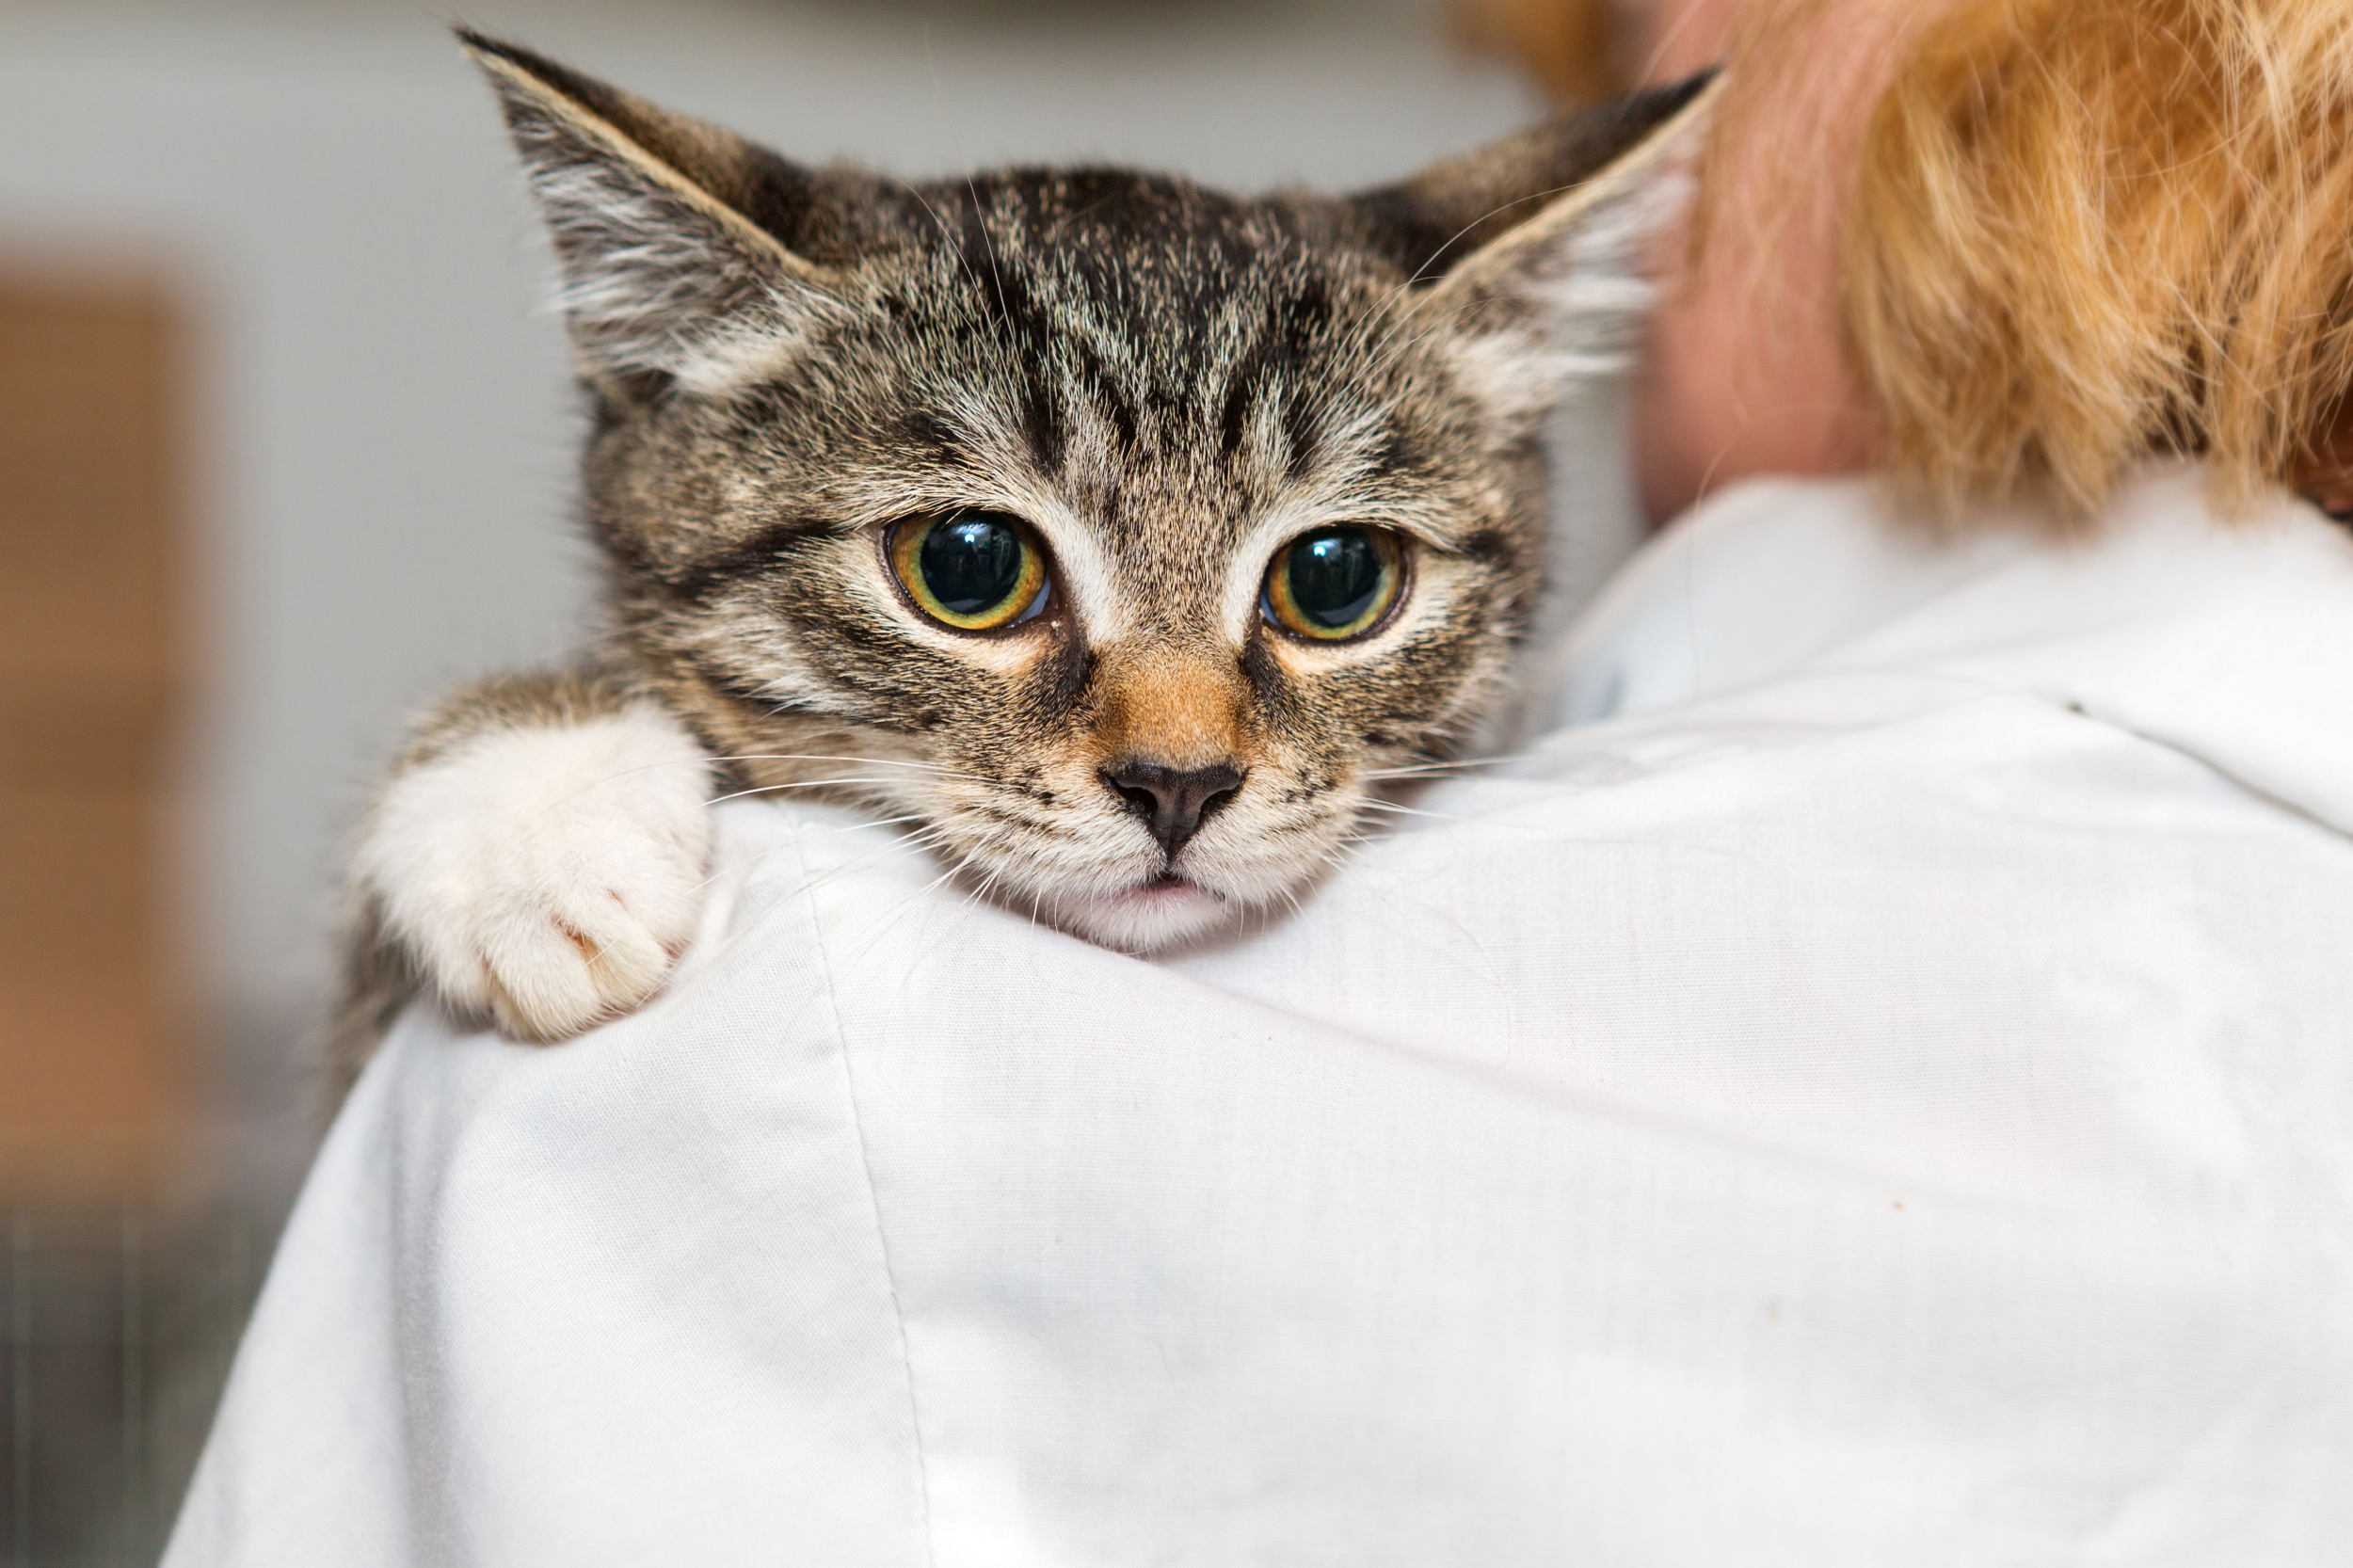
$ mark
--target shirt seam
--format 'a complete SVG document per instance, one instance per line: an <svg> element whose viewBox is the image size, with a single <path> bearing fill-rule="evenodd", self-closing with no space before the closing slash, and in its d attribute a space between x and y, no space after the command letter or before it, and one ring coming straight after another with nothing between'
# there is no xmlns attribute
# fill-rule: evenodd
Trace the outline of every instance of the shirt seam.
<svg viewBox="0 0 2353 1568"><path fill-rule="evenodd" d="M808 901L808 912L843 1083L844 1096L866 1191L869 1212L898 1339L918 1480L924 1561L937 1568L932 1520L928 1464L922 1432L910 1340L875 1189L873 1170L860 1113L846 1030L839 1007L837 986L815 897ZM811 873L806 848L796 835L794 848L807 887Z"/></svg>

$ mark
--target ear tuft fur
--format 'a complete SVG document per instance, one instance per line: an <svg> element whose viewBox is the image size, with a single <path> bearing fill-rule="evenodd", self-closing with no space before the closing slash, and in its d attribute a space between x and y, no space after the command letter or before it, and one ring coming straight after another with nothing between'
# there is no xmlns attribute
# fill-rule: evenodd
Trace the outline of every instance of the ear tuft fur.
<svg viewBox="0 0 2353 1568"><path fill-rule="evenodd" d="M1449 177L1473 195L1456 208L1469 218L1461 232L1480 244L1446 269L1420 305L1424 312L1451 316L1460 328L1459 365L1470 386L1507 421L1533 421L1551 407L1572 382L1618 371L1657 293L1643 272L1653 240L1687 208L1694 184L1690 168L1703 145L1720 90L1711 73L1572 116L1513 142L1427 171L1412 184L1435 189ZM1550 152L1548 183L1504 203L1498 168L1515 168L1524 183L1544 164L1531 150Z"/></svg>
<svg viewBox="0 0 2353 1568"><path fill-rule="evenodd" d="M739 136L660 108L513 44L459 28L458 40L491 83L553 244L561 279L559 300L585 375L603 384L636 392L671 383L697 394L721 394L789 351L831 304L825 272L803 261L750 215L805 192L808 177Z"/></svg>

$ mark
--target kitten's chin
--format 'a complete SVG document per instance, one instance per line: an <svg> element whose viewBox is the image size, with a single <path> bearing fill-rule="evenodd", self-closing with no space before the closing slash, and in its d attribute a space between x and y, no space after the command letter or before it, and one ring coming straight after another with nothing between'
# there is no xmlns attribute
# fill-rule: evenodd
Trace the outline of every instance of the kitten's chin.
<svg viewBox="0 0 2353 1568"><path fill-rule="evenodd" d="M1240 910L1225 897L1179 878L1163 877L1111 894L1092 895L1064 902L1056 909L1056 924L1101 946L1139 954L1160 951L1205 936L1231 923Z"/></svg>

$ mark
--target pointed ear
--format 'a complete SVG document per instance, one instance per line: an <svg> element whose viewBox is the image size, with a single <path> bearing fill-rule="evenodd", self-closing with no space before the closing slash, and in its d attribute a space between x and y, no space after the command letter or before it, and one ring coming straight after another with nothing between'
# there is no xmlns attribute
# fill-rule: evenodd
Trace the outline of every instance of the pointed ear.
<svg viewBox="0 0 2353 1568"><path fill-rule="evenodd" d="M773 360L835 305L829 273L793 254L775 230L777 220L806 205L813 176L731 133L675 114L510 44L460 28L459 42L491 82L552 241L562 283L559 298L584 373L599 383L638 397L672 384L697 394L722 393Z"/></svg>
<svg viewBox="0 0 2353 1568"><path fill-rule="evenodd" d="M1572 379L1616 370L1656 293L1642 273L1649 243L1685 207L1693 183L1690 168L1711 119L1721 79L1712 72L1572 115L1498 144L1434 166L1406 182L1353 199L1399 244L1426 288L1417 308L1431 321L1449 321L1469 382L1505 417L1532 417L1550 407Z"/></svg>

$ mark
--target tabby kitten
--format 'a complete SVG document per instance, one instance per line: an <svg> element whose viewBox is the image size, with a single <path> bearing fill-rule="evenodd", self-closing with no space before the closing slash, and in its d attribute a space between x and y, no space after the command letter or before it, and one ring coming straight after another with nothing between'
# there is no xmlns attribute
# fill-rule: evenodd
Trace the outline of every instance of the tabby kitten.
<svg viewBox="0 0 2353 1568"><path fill-rule="evenodd" d="M362 828L344 1033L352 1065L419 989L526 1039L555 1040L640 1003L657 989L696 925L713 793L809 787L907 821L974 886L1082 936L1138 952L1200 936L1298 891L1340 852L1382 771L1447 758L1472 742L1504 689L1541 591L1546 519L1540 423L1567 382L1610 365L1645 302L1638 254L1683 184L1667 155L1704 111L1699 81L1574 116L1360 195L1232 198L1176 178L1110 168L1013 168L915 185L850 167L806 168L501 41L460 34L493 85L552 236L579 373L595 408L584 468L585 520L604 557L610 651L591 669L489 680L424 721Z"/></svg>

